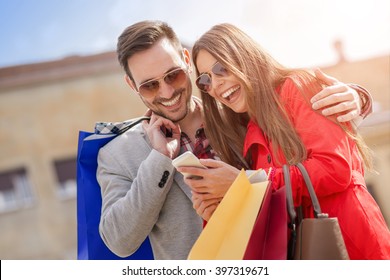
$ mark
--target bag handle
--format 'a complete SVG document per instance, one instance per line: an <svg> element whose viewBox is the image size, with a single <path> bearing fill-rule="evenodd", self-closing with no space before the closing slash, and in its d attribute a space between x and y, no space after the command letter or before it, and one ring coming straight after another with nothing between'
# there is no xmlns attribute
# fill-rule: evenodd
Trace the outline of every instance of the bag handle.
<svg viewBox="0 0 390 280"><path fill-rule="evenodd" d="M95 127L94 134L119 135L125 132L142 121L146 120L150 120L150 117L145 116L141 116L143 117L140 117L121 122L96 122Z"/></svg>
<svg viewBox="0 0 390 280"><path fill-rule="evenodd" d="M327 218L329 214L322 213L320 205L313 186L309 176L305 168L301 162L295 165L300 171L302 175L309 193L314 210L314 214L316 218ZM288 208L289 215L292 221L294 221L296 217L296 214L293 201L291 181L289 169L289 165L283 165L283 171L286 188L287 210Z"/></svg>
<svg viewBox="0 0 390 280"><path fill-rule="evenodd" d="M294 258L296 242L297 233L296 222L297 224L297 216L294 205L292 193L291 179L290 175L289 166L287 165L283 165L283 173L285 182L285 186L287 205L287 210L290 218L290 222L289 227L291 230L291 236L289 241L288 250L288 259L292 259ZM296 164L296 165L302 175L309 193L312 203L314 211L315 218L327 218L329 214L322 213L319 202L309 176L304 166L300 163Z"/></svg>
<svg viewBox="0 0 390 280"><path fill-rule="evenodd" d="M292 193L291 182L289 167L288 165L283 165L283 172L285 184L286 199L287 205L287 209L290 219L288 226L291 230L291 235L288 244L288 253L287 257L288 259L292 259L294 258L296 243L297 230L296 229L296 216L297 218L296 212L294 206Z"/></svg>
<svg viewBox="0 0 390 280"><path fill-rule="evenodd" d="M291 223L293 223L295 221L296 217L296 212L294 206L292 192L291 181L289 167L288 165L283 165L283 174L285 183L285 187L287 204L287 209L290 219Z"/></svg>
<svg viewBox="0 0 390 280"><path fill-rule="evenodd" d="M139 123L145 120L150 120L150 117L141 117L135 120L135 121L130 123L126 126L122 128L118 131L118 135L123 133L125 132Z"/></svg>

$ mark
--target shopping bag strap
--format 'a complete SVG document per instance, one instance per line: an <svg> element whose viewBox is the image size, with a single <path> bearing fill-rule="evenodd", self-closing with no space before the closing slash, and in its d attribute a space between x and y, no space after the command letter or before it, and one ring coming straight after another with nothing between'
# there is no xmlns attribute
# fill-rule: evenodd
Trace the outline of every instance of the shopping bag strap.
<svg viewBox="0 0 390 280"><path fill-rule="evenodd" d="M324 218L328 217L328 214L322 212L320 205L313 186L309 176L305 168L302 163L298 163L296 166L302 174L304 181L309 193L314 211L315 218ZM294 221L297 215L296 214L293 200L290 174L288 165L283 165L283 171L286 189L287 208L291 220Z"/></svg>
<svg viewBox="0 0 390 280"><path fill-rule="evenodd" d="M95 134L114 134L118 135L123 133L125 132L139 123L145 120L150 120L150 117L142 116L144 117L137 118L122 122L97 122L95 126Z"/></svg>
<svg viewBox="0 0 390 280"><path fill-rule="evenodd" d="M291 222L295 221L296 219L296 212L294 206L292 192L291 181L289 167L288 165L283 165L283 173L286 191L287 209Z"/></svg>
<svg viewBox="0 0 390 280"><path fill-rule="evenodd" d="M285 182L285 186L287 205L287 209L290 219L289 227L291 231L291 234L288 247L288 259L293 259L294 257L297 237L297 224L299 225L302 219L302 213L297 217L296 211L294 205L292 191L290 172L288 165L283 165L283 173ZM313 186L309 176L304 166L299 162L296 166L299 170L302 175L310 196L314 211L315 218L327 218L329 214L322 213L319 202L317 197ZM300 206L298 209L302 210Z"/></svg>
<svg viewBox="0 0 390 280"><path fill-rule="evenodd" d="M304 180L310 196L314 211L314 214L316 218L327 218L328 216L328 214L324 213L322 213L320 205L313 186L307 171L301 162L296 165L297 166L303 176Z"/></svg>

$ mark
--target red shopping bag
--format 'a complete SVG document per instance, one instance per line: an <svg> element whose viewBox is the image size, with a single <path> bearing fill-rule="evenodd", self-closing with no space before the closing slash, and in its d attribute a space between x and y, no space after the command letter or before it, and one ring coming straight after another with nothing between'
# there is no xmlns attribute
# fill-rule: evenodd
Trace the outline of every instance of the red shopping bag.
<svg viewBox="0 0 390 280"><path fill-rule="evenodd" d="M262 204L250 237L243 259L250 260L287 260L288 242L288 219L286 201L285 187L282 188L276 191L272 190L271 184L269 184L265 193Z"/></svg>

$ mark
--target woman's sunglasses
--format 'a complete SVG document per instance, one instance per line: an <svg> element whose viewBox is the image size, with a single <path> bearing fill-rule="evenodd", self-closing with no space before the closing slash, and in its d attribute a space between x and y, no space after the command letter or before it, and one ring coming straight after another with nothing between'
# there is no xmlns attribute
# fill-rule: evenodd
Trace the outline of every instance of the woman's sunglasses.
<svg viewBox="0 0 390 280"><path fill-rule="evenodd" d="M176 68L169 72L164 74L162 77L147 81L139 85L138 90L137 90L139 94L146 98L150 98L156 95L160 87L160 81L162 80L167 84L175 88L176 88L186 81L187 77L187 71L181 68Z"/></svg>
<svg viewBox="0 0 390 280"><path fill-rule="evenodd" d="M195 82L196 86L202 91L207 93L211 90L212 84L212 77L210 73L206 72L199 75ZM229 72L228 71L221 63L217 61L213 66L211 70L212 73L218 76L224 77L228 76Z"/></svg>

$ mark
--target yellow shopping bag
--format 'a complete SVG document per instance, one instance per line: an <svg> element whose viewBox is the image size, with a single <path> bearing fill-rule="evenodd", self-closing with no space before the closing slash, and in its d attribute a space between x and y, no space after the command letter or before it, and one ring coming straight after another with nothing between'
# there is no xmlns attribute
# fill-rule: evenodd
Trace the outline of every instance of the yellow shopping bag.
<svg viewBox="0 0 390 280"><path fill-rule="evenodd" d="M214 259L223 260L236 260L243 259L248 242L266 190L269 182L267 181L251 184L243 169L233 183L203 230L201 234L191 250L188 257L189 260L210 260Z"/></svg>

